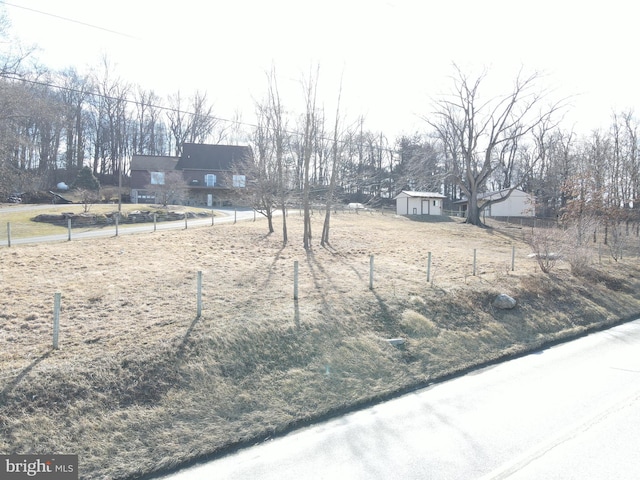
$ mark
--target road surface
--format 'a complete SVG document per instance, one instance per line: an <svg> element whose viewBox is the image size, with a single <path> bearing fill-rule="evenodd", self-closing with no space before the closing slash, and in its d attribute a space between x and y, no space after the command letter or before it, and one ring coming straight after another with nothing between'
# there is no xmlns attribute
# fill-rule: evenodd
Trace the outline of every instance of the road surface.
<svg viewBox="0 0 640 480"><path fill-rule="evenodd" d="M271 441L204 464L194 466L160 478L164 480L235 479L408 479L546 479L637 479L640 471L640 324L639 320L521 358L479 370L465 376L426 388L376 406L300 430Z"/></svg>
<svg viewBox="0 0 640 480"><path fill-rule="evenodd" d="M251 220L263 218L262 214L256 213L251 209L216 208L215 211L224 215L215 217L214 224ZM91 238L115 236L116 232L115 224L110 226L86 230L90 227L79 227L79 231L72 228L71 239L75 240ZM68 233L62 234L35 237L11 238L11 245L65 241L69 239ZM136 224L123 224L118 226L118 235L122 235L138 233L152 233L154 228L153 222ZM177 220L179 221L161 222L156 222L156 230L185 229L185 220ZM187 223L187 228L191 228L212 225L211 217L203 217L201 218L188 218ZM12 208L28 210L47 209L48 205L20 205ZM8 246L8 239L0 239L0 246Z"/></svg>

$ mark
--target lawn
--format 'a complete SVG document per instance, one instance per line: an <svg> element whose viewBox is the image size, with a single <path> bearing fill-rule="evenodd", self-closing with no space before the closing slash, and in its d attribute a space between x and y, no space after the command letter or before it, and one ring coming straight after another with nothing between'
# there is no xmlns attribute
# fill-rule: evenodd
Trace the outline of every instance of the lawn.
<svg viewBox="0 0 640 480"><path fill-rule="evenodd" d="M66 220L57 223L32 221L37 216L43 214L59 215L65 213L81 214L85 212L85 207L80 204L52 205L38 205L31 209L23 209L21 204L2 204L0 211L0 236L3 240L7 240L7 224L10 224L12 239L66 234L68 226ZM126 218L131 212L142 211L158 212L159 217L168 211L175 212L190 212L197 215L211 215L211 210L194 207L172 206L168 209L157 205L129 204L121 204L121 217ZM112 204L96 204L89 206L87 213L102 216L113 213L118 211L118 205ZM73 225L73 231L77 233L97 228L103 228L107 225L85 225L79 226ZM121 225L123 229L131 225L122 220Z"/></svg>
<svg viewBox="0 0 640 480"><path fill-rule="evenodd" d="M636 251L617 263L595 254L588 273L576 277L562 261L551 274L542 274L523 241L524 230L517 225L498 224L483 230L457 221L423 222L377 213L342 213L332 216L331 247L318 246L323 217L313 216L314 248L308 252L302 248L302 218L294 211L288 217L290 243L283 248L277 218L276 233L268 236L265 220L79 241L0 248L0 453L40 453L79 454L81 479L136 478L265 439L311 421L375 402L480 365L530 351L640 314L640 269ZM52 350L53 297L61 292L60 349ZM491 303L498 293L508 293L519 302L514 310L497 310ZM197 274L202 271L202 315L197 318ZM299 264L299 301L293 301L294 261ZM405 343L395 346L387 340L400 338ZM427 282L427 258L431 252L431 266ZM373 263L373 289L368 283Z"/></svg>

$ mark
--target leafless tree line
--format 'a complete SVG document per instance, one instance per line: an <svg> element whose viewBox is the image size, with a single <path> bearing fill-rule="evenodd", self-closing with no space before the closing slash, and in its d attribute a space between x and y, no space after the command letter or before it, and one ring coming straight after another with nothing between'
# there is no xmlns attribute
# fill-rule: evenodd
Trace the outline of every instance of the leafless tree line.
<svg viewBox="0 0 640 480"><path fill-rule="evenodd" d="M269 231L273 233L272 211L286 208L287 204L324 205L328 216L321 241L327 244L331 205L343 200L376 206L391 199L402 190L434 191L446 195L445 209L461 198L468 199L467 221L481 225L481 213L491 202L479 203L479 195L488 191L521 189L535 195L537 215L561 219L591 216L620 220L628 230L638 223L640 185L637 119L632 111L612 113L610 128L581 136L560 126L565 102L551 100L540 87L539 75L519 73L506 94L488 97L483 91L487 72L474 77L454 67L451 92L434 99L431 112L424 115L425 131L388 139L384 133L367 130L365 118L345 119L339 109L329 113L317 96L318 70L302 81L303 112L290 109L291 99L280 96L275 69L266 75L266 95L255 103L255 124L218 119L206 93L196 92L189 97L177 92L164 99L117 76L106 58L92 74L81 74L71 68L58 73L26 63L27 53L17 59L6 53L0 77L0 195L15 190L35 189L60 180L71 181L81 168L88 165L105 186L128 172L128 160L134 154L157 155L179 155L183 142L221 143L244 135L254 152L254 158L242 168L248 173L251 201L269 220ZM616 235L613 220L605 222L608 238ZM305 232L305 246L311 239L310 223ZM342 90L336 86L338 106ZM286 244L286 223L282 226Z"/></svg>
<svg viewBox="0 0 640 480"><path fill-rule="evenodd" d="M216 143L223 141L230 126L214 116L213 107L205 93L197 92L186 98L178 91L164 101L153 91L134 86L114 74L114 69L105 57L100 68L90 74L80 74L74 69L55 72L42 68L26 67L25 61L5 62L6 66L0 74L0 170L4 181L0 185L0 193L4 195L9 190L25 190L41 188L58 181L71 182L81 168L87 164L104 184L114 183L114 179L129 174L129 160L133 154L152 155L179 155L183 142Z"/></svg>

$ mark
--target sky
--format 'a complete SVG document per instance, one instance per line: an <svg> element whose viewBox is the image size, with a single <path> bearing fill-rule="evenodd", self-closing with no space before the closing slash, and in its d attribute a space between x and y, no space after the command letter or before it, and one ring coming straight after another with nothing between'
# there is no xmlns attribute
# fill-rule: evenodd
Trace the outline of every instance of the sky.
<svg viewBox="0 0 640 480"><path fill-rule="evenodd" d="M303 112L303 80L318 69L319 102L334 116L335 104L342 83L341 112L348 122L364 115L366 129L383 133L389 138L428 129L424 117L433 111L433 99L452 90L453 63L472 78L484 70L488 74L483 83L490 95L509 92L519 71L540 73L539 86L549 92L550 100L567 99L569 106L561 126L583 132L608 126L612 111L640 110L636 24L640 7L627 0L527 0L326 0L322 2L305 0L168 0L164 2L145 0L112 0L105 2L86 0L0 0L11 23L10 34L25 44L38 45L37 57L51 69L74 67L82 73L98 67L105 54L119 78L160 94L206 92L218 116L229 119L239 110L244 121L251 122L254 101L262 99L267 85L266 72L275 67L283 102L292 111Z"/></svg>

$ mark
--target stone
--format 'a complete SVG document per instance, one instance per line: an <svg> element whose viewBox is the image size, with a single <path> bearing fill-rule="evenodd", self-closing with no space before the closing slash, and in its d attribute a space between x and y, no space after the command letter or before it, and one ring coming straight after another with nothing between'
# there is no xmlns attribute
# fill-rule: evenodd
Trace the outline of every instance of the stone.
<svg viewBox="0 0 640 480"><path fill-rule="evenodd" d="M515 308L517 303L515 299L506 294L500 294L493 300L493 307L500 309L504 309L506 310Z"/></svg>

